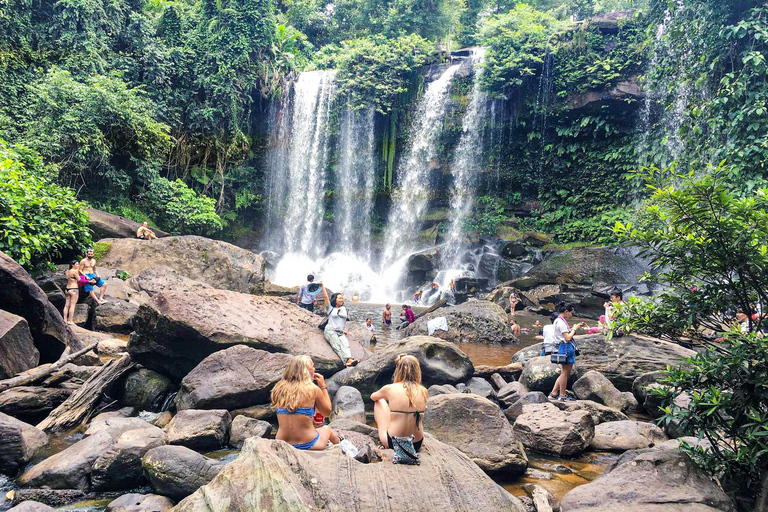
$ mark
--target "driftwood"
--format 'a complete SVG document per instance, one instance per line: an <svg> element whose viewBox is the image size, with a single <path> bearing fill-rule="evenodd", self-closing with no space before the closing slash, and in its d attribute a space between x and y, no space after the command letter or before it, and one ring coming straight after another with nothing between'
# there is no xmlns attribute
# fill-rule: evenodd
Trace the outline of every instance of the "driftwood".
<svg viewBox="0 0 768 512"><path fill-rule="evenodd" d="M16 387L30 384L39 380L55 372L65 365L71 362L79 357L96 348L97 344L93 344L79 350L68 356L59 360L55 363L44 367L36 371L32 371L12 378L0 381L0 392Z"/></svg>
<svg viewBox="0 0 768 512"><path fill-rule="evenodd" d="M414 316L416 319L420 318L425 315L430 313L445 305L447 303L447 299L444 298L439 300L431 306L423 310Z"/></svg>
<svg viewBox="0 0 768 512"><path fill-rule="evenodd" d="M130 361L130 356L126 355L119 359L110 361L102 367L62 404L51 412L52 413L36 427L46 431L54 431L78 425L88 414L106 389L126 372L136 365Z"/></svg>

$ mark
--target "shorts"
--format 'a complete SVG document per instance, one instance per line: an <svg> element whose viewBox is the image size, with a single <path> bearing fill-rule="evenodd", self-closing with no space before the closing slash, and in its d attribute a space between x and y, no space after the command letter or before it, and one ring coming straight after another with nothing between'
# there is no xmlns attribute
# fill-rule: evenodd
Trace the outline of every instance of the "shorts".
<svg viewBox="0 0 768 512"><path fill-rule="evenodd" d="M314 305L313 303L307 304L301 303L299 304L301 308L307 310L311 312L314 312Z"/></svg>
<svg viewBox="0 0 768 512"><path fill-rule="evenodd" d="M87 293L92 292L95 286L101 288L105 283L103 279L99 278L96 284L92 285L88 283L83 286L84 291ZM90 280L97 279L97 275L92 273L90 274L85 274L86 278Z"/></svg>
<svg viewBox="0 0 768 512"><path fill-rule="evenodd" d="M384 324L387 325L391 325L392 323L392 321L390 320L384 320Z"/></svg>
<svg viewBox="0 0 768 512"><path fill-rule="evenodd" d="M575 352L574 347L572 343L561 343L558 348L558 354L566 354L566 361L563 365L571 365L575 364Z"/></svg>

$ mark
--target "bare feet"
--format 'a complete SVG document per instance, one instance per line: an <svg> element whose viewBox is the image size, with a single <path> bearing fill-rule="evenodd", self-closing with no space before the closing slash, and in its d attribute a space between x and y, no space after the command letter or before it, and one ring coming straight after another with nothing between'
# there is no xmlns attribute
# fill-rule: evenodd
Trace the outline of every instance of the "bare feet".
<svg viewBox="0 0 768 512"><path fill-rule="evenodd" d="M75 323L71 321L68 321L67 324L70 325L75 325Z"/></svg>

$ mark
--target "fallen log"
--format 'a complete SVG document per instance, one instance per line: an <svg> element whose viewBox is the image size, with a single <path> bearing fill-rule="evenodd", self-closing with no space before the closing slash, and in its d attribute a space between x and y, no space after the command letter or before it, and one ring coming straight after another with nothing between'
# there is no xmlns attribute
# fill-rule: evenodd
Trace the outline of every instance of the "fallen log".
<svg viewBox="0 0 768 512"><path fill-rule="evenodd" d="M62 404L51 412L49 416L36 427L46 431L55 431L78 425L88 414L106 389L126 372L134 367L135 363L131 362L130 356L126 355L119 359L110 361L102 367Z"/></svg>
<svg viewBox="0 0 768 512"><path fill-rule="evenodd" d="M444 298L439 300L431 306L421 311L417 314L415 316L416 319L420 318L425 315L430 313L445 305L447 303L447 299Z"/></svg>
<svg viewBox="0 0 768 512"><path fill-rule="evenodd" d="M55 372L65 365L73 361L79 357L96 348L97 344L93 344L85 347L62 359L53 364L47 365L36 371L25 372L25 374L8 379L0 381L0 392L15 387L27 385L35 382Z"/></svg>

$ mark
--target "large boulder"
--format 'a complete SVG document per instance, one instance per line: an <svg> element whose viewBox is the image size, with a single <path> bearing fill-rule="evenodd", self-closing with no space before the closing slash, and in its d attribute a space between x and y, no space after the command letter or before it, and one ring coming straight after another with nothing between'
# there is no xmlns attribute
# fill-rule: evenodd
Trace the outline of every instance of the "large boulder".
<svg viewBox="0 0 768 512"><path fill-rule="evenodd" d="M134 430L152 429L153 427L150 423L138 417L132 417L124 415L134 411L127 409L117 411L111 411L97 415L91 422L84 436L90 436L95 435L101 432L106 432L113 438L117 438L124 433Z"/></svg>
<svg viewBox="0 0 768 512"><path fill-rule="evenodd" d="M517 418L514 424L514 431L517 437L525 447L535 451L562 456L569 456L576 455L584 451L589 445L594 435L594 422L591 415L586 411L576 411L570 412L562 411L550 403L523 404L523 412Z"/></svg>
<svg viewBox="0 0 768 512"><path fill-rule="evenodd" d="M182 410L174 417L166 428L168 435L168 442L173 445L180 445L197 450L216 449L228 443L231 418L227 410Z"/></svg>
<svg viewBox="0 0 768 512"><path fill-rule="evenodd" d="M523 474L527 468L528 462L523 446L516 438L512 427L500 408L488 399L471 394L446 394L429 398L424 419L424 428L438 439L458 449L487 472L517 474Z"/></svg>
<svg viewBox="0 0 768 512"><path fill-rule="evenodd" d="M22 317L0 310L0 380L12 377L17 374L37 366L39 362L40 355L34 344L27 322Z"/></svg>
<svg viewBox="0 0 768 512"><path fill-rule="evenodd" d="M641 258L639 249L625 246L614 246L612 247L585 247L554 251L542 262L529 271L526 278L534 278L540 283L564 283L591 284L596 282L637 284L641 276L653 270L650 266L648 261Z"/></svg>
<svg viewBox="0 0 768 512"><path fill-rule="evenodd" d="M593 450L602 451L622 451L652 448L669 439L660 428L650 423L631 420L602 422L595 427L595 433L590 445Z"/></svg>
<svg viewBox="0 0 768 512"><path fill-rule="evenodd" d="M139 305L133 302L122 300L112 300L101 305L96 306L93 324L93 328L99 331L105 332L124 333L130 333L133 329L133 319L138 311Z"/></svg>
<svg viewBox="0 0 768 512"><path fill-rule="evenodd" d="M637 409L637 401L631 392L621 392L604 376L600 373L595 371L589 371L577 380L573 385L574 394L581 400L590 400L624 412Z"/></svg>
<svg viewBox="0 0 768 512"><path fill-rule="evenodd" d="M397 466L389 462L365 464L348 457L339 448L318 452L299 451L282 441L253 438L247 440L238 459L227 465L213 481L178 504L175 510L179 512L210 512L224 510L274 510L319 511L342 510L360 512L379 510L439 510L443 512L477 510L524 512L520 501L497 485L461 452L428 435L420 454L420 466Z"/></svg>
<svg viewBox="0 0 768 512"><path fill-rule="evenodd" d="M465 381L471 376L474 368L468 356L458 349L455 345L433 337L423 336L414 336L397 341L377 349L369 358L356 366L342 370L326 381L330 393L334 394L342 386L350 386L359 390L365 400L369 400L371 394L384 385L391 384L395 367L395 358L402 353L414 356L419 360L422 372L422 383L427 387L436 384L453 384Z"/></svg>
<svg viewBox="0 0 768 512"><path fill-rule="evenodd" d="M41 362L51 362L57 360L67 347L74 352L85 347L82 343L70 330L57 309L50 303L46 294L23 268L5 253L0 252L0 309L12 314L18 315L26 320L36 347L40 353Z"/></svg>
<svg viewBox="0 0 768 512"><path fill-rule="evenodd" d="M552 400L551 403L562 410L571 412L578 410L585 410L592 416L595 426L607 422L614 422L627 420L629 417L619 410L588 400L578 400L568 401Z"/></svg>
<svg viewBox="0 0 768 512"><path fill-rule="evenodd" d="M241 345L236 346L213 353L197 365L181 382L181 388L175 400L177 409L225 409L232 410L270 402L270 391L280 379L292 355L280 353L275 354Z"/></svg>
<svg viewBox="0 0 768 512"><path fill-rule="evenodd" d="M730 499L719 486L715 483L681 450L649 450L624 459L618 466L609 469L591 483L579 486L567 493L560 502L560 512L689 512L732 512L734 507Z"/></svg>
<svg viewBox="0 0 768 512"><path fill-rule="evenodd" d="M0 412L4 413L30 423L37 423L46 417L50 412L61 404L72 394L72 390L60 388L48 388L33 386L20 386L0 392Z"/></svg>
<svg viewBox="0 0 768 512"><path fill-rule="evenodd" d="M473 342L510 344L518 341L513 334L506 314L502 308L492 302L479 300L474 300L455 306L441 308L418 319L405 330L405 336L428 335L428 322L437 317L447 317L448 331L436 330L433 336L452 342Z"/></svg>
<svg viewBox="0 0 768 512"><path fill-rule="evenodd" d="M43 503L31 500L26 500L11 508L7 512L55 512L55 509Z"/></svg>
<svg viewBox="0 0 768 512"><path fill-rule="evenodd" d="M115 443L109 447L94 463L91 478L93 489L101 491L107 491L135 489L144 479L141 461L142 458L150 449L167 444L167 437L164 431L152 425L146 428L126 431L115 438Z"/></svg>
<svg viewBox="0 0 768 512"><path fill-rule="evenodd" d="M142 494L131 493L123 495L109 503L104 512L168 512L172 509L174 505L172 501L166 497L154 494Z"/></svg>
<svg viewBox="0 0 768 512"><path fill-rule="evenodd" d="M266 421L250 418L243 415L239 415L232 421L230 433L229 444L234 447L240 448L248 437L265 437L271 432L272 428L271 424Z"/></svg>
<svg viewBox="0 0 768 512"><path fill-rule="evenodd" d="M361 392L354 387L346 386L342 386L336 392L332 401L332 408L331 421L338 419L347 419L360 422L365 424L366 418L364 401Z"/></svg>
<svg viewBox="0 0 768 512"><path fill-rule="evenodd" d="M674 367L684 364L683 359L694 357L696 353L677 344L642 335L629 334L608 340L601 334L580 336L576 338L581 354L577 357L572 375L581 376L588 371L593 370L602 374L620 391L631 391L635 378L647 373L665 371L668 365ZM522 362L527 366L537 358L530 358L537 350L540 354L542 345L539 343L519 352L512 358L512 362Z"/></svg>
<svg viewBox="0 0 768 512"><path fill-rule="evenodd" d="M37 451L49 441L46 434L40 429L0 412L0 472L8 475L13 476L28 462Z"/></svg>
<svg viewBox="0 0 768 512"><path fill-rule="evenodd" d="M171 267L164 265L158 265L144 269L137 275L130 278L127 282L136 290L141 292L145 292L148 296L152 296L163 291L170 290L180 292L193 292L203 289L214 288L208 284L186 277Z"/></svg>
<svg viewBox="0 0 768 512"><path fill-rule="evenodd" d="M533 391L540 391L549 394L552 390L556 381L560 374L562 369L561 365L552 363L549 356L542 356L533 358L527 361L520 377L519 383ZM583 367L579 364L581 360L577 360L577 364L574 367L568 380L568 385L572 385L585 371Z"/></svg>
<svg viewBox="0 0 768 512"><path fill-rule="evenodd" d="M156 412L160 410L171 395L178 390L178 386L165 376L149 369L142 368L132 372L119 383L117 394L120 398L121 405L135 408L140 411L147 411Z"/></svg>
<svg viewBox="0 0 768 512"><path fill-rule="evenodd" d="M105 238L135 238L137 231L141 224L127 218L109 213L93 208L89 208L86 210L90 223L90 227L94 234L94 240L99 240ZM165 237L169 234L153 227L153 232L159 237Z"/></svg>
<svg viewBox="0 0 768 512"><path fill-rule="evenodd" d="M147 268L163 265L172 268L186 278L206 283L215 288L255 294L263 293L264 287L264 260L261 256L228 243L197 236L186 235L163 238L147 243L143 240L131 239L115 240L99 263L105 267L125 269L132 275L137 275Z"/></svg>
<svg viewBox="0 0 768 512"><path fill-rule="evenodd" d="M188 448L181 446L162 446L149 450L142 459L142 463L145 474L155 492L176 500L184 498L212 480L221 470L223 465Z"/></svg>
<svg viewBox="0 0 768 512"><path fill-rule="evenodd" d="M129 352L134 360L151 369L181 379L209 355L239 344L258 349L295 355L306 354L311 356L318 371L326 373L340 370L344 366L319 329L320 317L279 298L258 296L216 289L204 289L196 292L162 292L140 307L134 321L135 330L130 339ZM369 355L359 342L370 339L370 334L364 327L349 325L348 336L353 356L361 361Z"/></svg>
<svg viewBox="0 0 768 512"><path fill-rule="evenodd" d="M501 387L496 394L499 402L503 407L509 407L529 392L529 391L521 381L514 381L509 383L508 383Z"/></svg>

